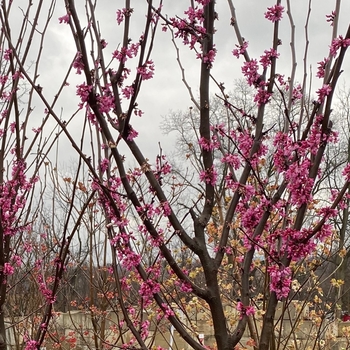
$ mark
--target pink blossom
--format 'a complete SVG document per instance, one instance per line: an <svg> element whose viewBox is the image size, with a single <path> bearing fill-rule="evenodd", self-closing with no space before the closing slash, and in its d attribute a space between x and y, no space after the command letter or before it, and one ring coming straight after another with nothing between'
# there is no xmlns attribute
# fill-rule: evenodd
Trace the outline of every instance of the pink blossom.
<svg viewBox="0 0 350 350"><path fill-rule="evenodd" d="M108 168L109 164L109 160L107 158L103 158L100 164L101 173L102 172L103 174Z"/></svg>
<svg viewBox="0 0 350 350"><path fill-rule="evenodd" d="M155 70L154 64L152 60L148 60L143 66L137 68L137 72L141 75L142 80L147 80L152 78L154 74L154 68Z"/></svg>
<svg viewBox="0 0 350 350"><path fill-rule="evenodd" d="M119 26L123 21L126 16L130 16L133 11L133 9L128 9L124 8L122 9L118 9L116 13L116 19Z"/></svg>
<svg viewBox="0 0 350 350"><path fill-rule="evenodd" d="M126 86L126 87L122 89L122 93L123 95L126 99L130 99L133 96L134 92L133 86Z"/></svg>
<svg viewBox="0 0 350 350"><path fill-rule="evenodd" d="M342 170L342 174L345 178L347 182L350 182L350 163L348 163L345 167L343 171Z"/></svg>
<svg viewBox="0 0 350 350"><path fill-rule="evenodd" d="M284 75L278 74L276 74L276 77L278 82L281 86L285 87L287 91L289 90L289 86L287 81L285 80Z"/></svg>
<svg viewBox="0 0 350 350"><path fill-rule="evenodd" d="M12 53L12 49L6 49L4 53L4 60L8 61L9 60L10 60Z"/></svg>
<svg viewBox="0 0 350 350"><path fill-rule="evenodd" d="M188 293L192 292L192 288L190 284L186 282L182 282L180 286L180 290L183 292Z"/></svg>
<svg viewBox="0 0 350 350"><path fill-rule="evenodd" d="M10 276L11 275L14 273L14 269L12 265L8 263L4 263L3 271L4 275Z"/></svg>
<svg viewBox="0 0 350 350"><path fill-rule="evenodd" d="M11 133L14 133L16 129L16 122L11 122L10 125L10 129Z"/></svg>
<svg viewBox="0 0 350 350"><path fill-rule="evenodd" d="M92 90L92 86L87 86L85 82L81 83L83 84L77 85L77 90L76 94L81 97L81 102L79 105L80 108L82 108L84 104L84 103L88 101L89 95Z"/></svg>
<svg viewBox="0 0 350 350"><path fill-rule="evenodd" d="M254 98L254 102L256 102L258 106L264 105L264 104L268 103L272 95L271 93L270 93L266 90L260 87L257 93Z"/></svg>
<svg viewBox="0 0 350 350"><path fill-rule="evenodd" d="M47 302L51 303L51 304L55 302L56 299L51 289L47 287L42 275L38 275L38 283L40 291L45 298L46 298Z"/></svg>
<svg viewBox="0 0 350 350"><path fill-rule="evenodd" d="M175 314L173 310L172 310L168 304L163 303L162 306L165 318L169 318L170 316L174 316Z"/></svg>
<svg viewBox="0 0 350 350"><path fill-rule="evenodd" d="M255 314L255 310L254 306L244 306L242 302L239 301L236 307L237 309L240 313L240 319L242 319L244 315L249 316L250 316Z"/></svg>
<svg viewBox="0 0 350 350"><path fill-rule="evenodd" d="M172 168L170 164L169 163L165 163L164 165L163 163L161 170L164 175L169 174L172 170Z"/></svg>
<svg viewBox="0 0 350 350"><path fill-rule="evenodd" d="M163 211L164 216L169 216L171 213L171 208L168 202L165 202L161 203L161 204Z"/></svg>
<svg viewBox="0 0 350 350"><path fill-rule="evenodd" d="M131 141L138 136L138 132L130 126L129 132L127 138L127 140Z"/></svg>
<svg viewBox="0 0 350 350"><path fill-rule="evenodd" d="M21 79L23 79L24 78L22 74L18 69L12 76L12 80Z"/></svg>
<svg viewBox="0 0 350 350"><path fill-rule="evenodd" d="M190 23L203 22L204 18L203 13L204 13L203 8L197 8L199 7L192 8L194 7L188 7L190 8L186 11L183 12L187 15L190 22Z"/></svg>
<svg viewBox="0 0 350 350"><path fill-rule="evenodd" d="M12 259L13 264L17 265L19 268L22 264L22 258L18 255L13 255L11 259Z"/></svg>
<svg viewBox="0 0 350 350"><path fill-rule="evenodd" d="M6 75L1 75L0 78L0 83L1 85L5 85L8 79L8 76Z"/></svg>
<svg viewBox="0 0 350 350"><path fill-rule="evenodd" d="M204 138L205 137L201 137L198 142L201 148L206 151L211 151L218 148L218 142L216 138L213 138L213 142Z"/></svg>
<svg viewBox="0 0 350 350"><path fill-rule="evenodd" d="M139 265L141 260L141 256L140 255L135 253L129 248L125 247L126 248L121 251L120 249L118 252L118 256L121 261L123 267L127 269L127 270L131 270L135 267Z"/></svg>
<svg viewBox="0 0 350 350"><path fill-rule="evenodd" d="M243 76L244 75L247 79L247 81L250 86L256 84L260 76L258 73L258 64L256 59L253 59L247 62L244 62L242 69Z"/></svg>
<svg viewBox="0 0 350 350"><path fill-rule="evenodd" d="M83 57L81 52L77 52L75 59L73 63L73 69L74 67L77 71L77 75L78 74L80 75L84 69Z"/></svg>
<svg viewBox="0 0 350 350"><path fill-rule="evenodd" d="M246 41L244 41L242 45L236 45L237 49L234 49L232 52L235 57L239 58L241 54L243 56L246 51L248 47L248 42Z"/></svg>
<svg viewBox="0 0 350 350"><path fill-rule="evenodd" d="M138 51L140 44L138 43L133 43L128 47L122 47L120 51L118 50L114 51L112 54L113 58L115 58L121 62L124 63L126 62L128 58L132 58L137 56ZM129 72L127 69L126 72Z"/></svg>
<svg viewBox="0 0 350 350"><path fill-rule="evenodd" d="M324 223L326 224L323 224L320 230L316 235L315 238L321 240L321 241L325 241L325 240L333 235L333 233L334 229L332 225L328 223Z"/></svg>
<svg viewBox="0 0 350 350"><path fill-rule="evenodd" d="M63 23L69 24L70 18L70 16L71 15L67 14L63 16L58 18L60 24Z"/></svg>
<svg viewBox="0 0 350 350"><path fill-rule="evenodd" d="M185 19L171 18L170 17L171 25L178 30L175 33L175 38L179 37L183 39L183 44L185 45L189 45L190 49L194 48L197 42L199 42L206 32L206 30L201 24L192 23Z"/></svg>
<svg viewBox="0 0 350 350"><path fill-rule="evenodd" d="M292 96L292 100L293 102L297 100L300 100L303 96L302 92L302 88L300 84L297 85L297 86L293 88Z"/></svg>
<svg viewBox="0 0 350 350"><path fill-rule="evenodd" d="M314 181L315 180L309 177L310 160L306 158L299 163L295 162L291 164L288 169L285 173L286 180L288 181L288 188L290 192L291 196L291 203L294 205L299 206L309 202L312 198L312 192Z"/></svg>
<svg viewBox="0 0 350 350"><path fill-rule="evenodd" d="M93 125L97 125L98 124L96 118L95 114L89 109L88 108L87 114L87 118L89 122Z"/></svg>
<svg viewBox="0 0 350 350"><path fill-rule="evenodd" d="M238 155L232 154L228 153L230 154L226 154L221 160L221 162L226 163L233 167L236 170L238 170L241 164L240 159Z"/></svg>
<svg viewBox="0 0 350 350"><path fill-rule="evenodd" d="M328 64L329 60L328 58L324 58L324 60L319 62L318 63L317 74L315 75L319 78L323 78L324 77L326 65Z"/></svg>
<svg viewBox="0 0 350 350"><path fill-rule="evenodd" d="M316 91L318 92L316 92L318 95L318 101L319 103L323 103L326 96L328 96L332 90L331 86L327 84L326 83L323 87Z"/></svg>
<svg viewBox="0 0 350 350"><path fill-rule="evenodd" d="M290 290L291 278L291 269L288 267L274 265L270 265L267 270L269 274L270 278L270 290L276 293L277 298L280 300L288 296Z"/></svg>
<svg viewBox="0 0 350 350"><path fill-rule="evenodd" d="M215 58L216 54L216 50L215 48L211 50L209 50L209 52L205 55L198 53L197 56L198 59L202 59L202 62L208 65L208 68L211 68Z"/></svg>
<svg viewBox="0 0 350 350"><path fill-rule="evenodd" d="M266 50L264 51L264 55L261 56L260 61L261 65L265 68L267 68L271 63L273 58L278 58L279 54L275 49L271 48L270 50Z"/></svg>
<svg viewBox="0 0 350 350"><path fill-rule="evenodd" d="M141 327L141 335L142 339L146 339L147 338L149 334L149 330L150 322L149 320L146 320L142 322Z"/></svg>
<svg viewBox="0 0 350 350"><path fill-rule="evenodd" d="M213 186L216 184L218 176L217 172L214 167L213 165L212 167L200 172L200 180L204 182Z"/></svg>
<svg viewBox="0 0 350 350"><path fill-rule="evenodd" d="M159 293L160 291L160 287L159 283L151 279L149 279L141 283L141 285L139 291L139 295L143 298L145 305L149 305L150 304L154 294Z"/></svg>
<svg viewBox="0 0 350 350"><path fill-rule="evenodd" d="M341 34L339 37L334 39L330 47L330 53L334 58L337 54L337 52L340 48L344 47L345 48L349 46L350 46L350 38L345 38L345 40Z"/></svg>
<svg viewBox="0 0 350 350"><path fill-rule="evenodd" d="M127 10L125 9L122 10L118 9L116 15L117 13L117 21L118 25L120 25L124 19L124 12Z"/></svg>
<svg viewBox="0 0 350 350"><path fill-rule="evenodd" d="M97 97L99 108L100 112L105 113L109 113L114 107L114 97L108 86L107 86L103 88L103 95Z"/></svg>
<svg viewBox="0 0 350 350"><path fill-rule="evenodd" d="M233 130L231 131L230 132L230 136L236 141L239 146L240 154L244 157L242 158L247 159L249 156L253 142L253 140L252 136L249 132L249 130L244 130L237 135L237 131Z"/></svg>
<svg viewBox="0 0 350 350"><path fill-rule="evenodd" d="M244 209L243 213L241 218L242 226L248 230L253 230L259 222L261 217L263 213L261 206L251 206L249 207Z"/></svg>
<svg viewBox="0 0 350 350"><path fill-rule="evenodd" d="M37 350L38 346L38 345L37 341L33 340L28 340L27 339L26 344L25 350Z"/></svg>
<svg viewBox="0 0 350 350"><path fill-rule="evenodd" d="M284 11L284 7L281 5L274 5L276 6L268 7L267 12L265 12L265 18L273 22L274 22L278 21L282 19L282 15Z"/></svg>

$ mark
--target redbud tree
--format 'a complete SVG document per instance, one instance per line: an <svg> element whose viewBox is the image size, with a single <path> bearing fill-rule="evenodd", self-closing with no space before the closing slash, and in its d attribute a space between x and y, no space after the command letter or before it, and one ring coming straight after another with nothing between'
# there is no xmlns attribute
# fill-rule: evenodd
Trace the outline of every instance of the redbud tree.
<svg viewBox="0 0 350 350"><path fill-rule="evenodd" d="M214 337L210 345L219 350L228 350L238 346L247 328L251 338L249 344L257 349L281 348L296 340L294 334L298 321L288 336L282 335L282 325L276 314L277 303L282 302L285 311L297 293L304 293L304 300L320 300L319 278L316 272L321 259L338 253L337 232L333 225L340 211L346 209L350 175L350 164L342 164L335 191L320 185L325 168L326 148L338 141L337 124L332 122L332 106L350 39L350 26L346 33L337 34L341 17L340 1L336 1L334 11L322 19L330 25L331 39L312 76L317 80L309 82L306 62L301 81L297 80L295 26L290 1L269 3L263 14L271 38L262 52L254 50L254 38L242 37L239 24L240 19L232 1L217 5L214 0L197 0L177 5L179 12L167 14L167 4L150 0L133 4L127 0L122 7L113 9L116 15L111 41L101 29L103 18L98 18L98 2L88 0L81 4L66 0L64 12L56 20L72 34L64 39L74 46L74 56L62 83L62 89L69 89L68 80L75 80L76 112L72 113L73 119L80 118L81 133L71 126L69 115L62 117L54 103L49 102L45 91L50 87L37 85L37 76L24 64L4 19L3 26L8 49L2 53L18 67L17 77L22 76L45 109L49 120L57 125L88 170L89 180L84 187L86 197L77 210L79 223L92 204L94 215L103 215L103 224L98 227L109 239L108 253L111 265L108 269L115 293L108 306L121 317L117 332L127 329L132 337L121 338L121 345L104 338L101 347L142 348L161 348L151 333L172 327L189 346L195 349L205 349L192 313L200 313L212 329ZM189 124L192 134L182 143L183 159L172 160L164 154L162 144L155 159L146 159L143 140L154 142L152 135L143 134L141 122L152 123L152 117L142 111L142 95L147 93L147 84L156 78L157 68L154 47L157 40L171 40L177 61L167 63L169 75L178 68L192 105L181 125L184 131ZM55 282L49 285L39 278L40 291L45 297L46 308L36 334L27 339L27 350L39 347L48 335L58 287L63 275L76 227L66 224L56 257L53 261ZM229 93L231 82L219 82L214 75L215 67L229 60L252 91L244 103ZM21 174L23 169L22 155L17 153L13 173L22 183L6 187L14 192L12 196L30 187ZM186 77L182 53L194 59L190 68L198 71L198 99ZM291 56L282 57L284 32L279 29L283 23L289 23ZM13 274L14 264L3 253L2 276ZM324 310L316 310L316 339L320 339ZM227 53L215 45L223 35L231 45ZM308 30L311 8L306 15L305 63L308 56ZM220 20L228 11L231 15L224 31L218 29ZM283 62L290 59L292 67L287 76L284 72ZM157 91L153 91L151 103L157 104ZM137 13L141 7L145 11L141 21ZM14 237L18 232L4 233L4 237ZM324 308L335 309L334 300ZM168 88L165 78L160 89ZM79 187L77 172L74 189ZM332 285L335 289L341 282L333 281ZM5 282L3 300L7 296ZM216 93L216 107L212 102Z"/></svg>

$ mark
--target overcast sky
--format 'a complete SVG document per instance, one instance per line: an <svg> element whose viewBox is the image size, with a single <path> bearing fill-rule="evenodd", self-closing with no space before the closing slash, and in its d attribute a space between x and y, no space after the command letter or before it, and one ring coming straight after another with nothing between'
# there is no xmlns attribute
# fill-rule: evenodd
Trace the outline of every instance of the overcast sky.
<svg viewBox="0 0 350 350"><path fill-rule="evenodd" d="M159 31L157 35L152 58L156 67L154 79L144 82L138 103L140 107L145 113L142 118L132 120L133 127L140 133L139 140L150 159L154 159L153 153L157 151L159 140L165 151L173 149L172 139L161 134L159 126L162 117L166 116L171 110L187 110L191 103L188 93L181 81L181 74L176 61L176 53L171 40L170 33ZM68 25L59 23L57 19L66 13L63 0L57 0L55 12L46 37L40 73L40 84L47 99L51 101L61 83L66 72L76 52L74 42ZM272 25L264 17L265 8L273 5L274 1L260 0L234 0L238 22L243 36L249 43L249 53L251 58L259 58L263 51L272 47ZM240 68L243 61L231 55L237 41L233 29L230 25L230 15L227 2L220 0L217 6L219 20L216 25L217 33L214 40L218 51L213 70L213 74L218 81L224 82L228 91L232 85L234 80L242 78ZM326 21L326 14L330 14L335 6L335 1L313 0L309 28L310 43L308 61L308 66L312 67L315 90L322 85L315 77L317 63L328 55L332 28ZM121 43L123 27L116 24L116 9L123 7L123 1L97 0L97 16L103 37L108 43L105 53L106 59ZM292 14L296 27L298 66L297 78L301 81L305 39L304 28L309 0L292 0ZM56 112L66 119L76 110L79 101L76 95L76 85L83 81L83 76L71 75L69 79L70 86L66 87L57 105ZM182 46L178 40L182 62L186 70L186 75L195 95L198 96L198 88L200 63L195 57L195 53ZM281 53L278 64L278 72L290 76L290 25L286 12L281 24L281 33L282 45L279 49ZM132 5L134 12L131 22L131 38L136 41L141 34L145 18L146 0L133 0ZM163 14L169 17L182 16L184 10L188 9L189 1L181 0L164 0ZM339 34L345 34L349 21L350 1L343 1L340 16ZM16 6L22 3L24 8L27 1L17 0L13 2L14 10L11 19L14 23L20 21L22 15ZM72 132L79 129L84 117L82 114L77 116L71 127ZM350 76L350 60L348 55L342 80ZM34 125L36 118L41 119L43 115L43 106L38 102L37 112L33 118ZM81 6L83 27L85 22L84 8ZM83 5L84 0L76 0L77 4ZM64 152L66 160L69 153ZM33 49L33 61L36 53ZM284 7L286 2L282 1ZM214 87L212 93L216 92Z"/></svg>

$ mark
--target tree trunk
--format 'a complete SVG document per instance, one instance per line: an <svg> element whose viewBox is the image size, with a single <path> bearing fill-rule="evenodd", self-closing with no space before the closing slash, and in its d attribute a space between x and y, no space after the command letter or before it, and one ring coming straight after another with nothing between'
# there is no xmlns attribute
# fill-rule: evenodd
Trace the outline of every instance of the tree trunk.
<svg viewBox="0 0 350 350"><path fill-rule="evenodd" d="M5 319L4 314L1 309L0 314L0 350L6 350L7 348L6 340L6 336Z"/></svg>
<svg viewBox="0 0 350 350"><path fill-rule="evenodd" d="M259 347L259 350L268 350L270 345L274 330L274 320L276 308L278 301L275 293L273 292L272 291L268 305L268 307L264 316L263 326L262 329Z"/></svg>

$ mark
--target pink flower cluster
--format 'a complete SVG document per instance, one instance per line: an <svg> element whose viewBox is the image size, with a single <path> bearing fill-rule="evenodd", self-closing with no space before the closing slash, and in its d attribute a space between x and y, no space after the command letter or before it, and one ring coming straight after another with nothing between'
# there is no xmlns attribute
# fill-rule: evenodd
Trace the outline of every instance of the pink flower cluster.
<svg viewBox="0 0 350 350"><path fill-rule="evenodd" d="M38 342L34 340L27 340L26 343L25 350L37 350L38 348Z"/></svg>
<svg viewBox="0 0 350 350"><path fill-rule="evenodd" d="M102 86L103 93L100 97L100 95L97 96L97 102L101 113L108 113L113 110L115 105L114 102L114 97L110 89L110 85L108 84L107 86L103 87Z"/></svg>
<svg viewBox="0 0 350 350"><path fill-rule="evenodd" d="M60 24L65 23L65 24L69 24L70 20L70 14L67 14L63 16L58 18Z"/></svg>
<svg viewBox="0 0 350 350"><path fill-rule="evenodd" d="M218 174L213 165L212 167L207 169L200 172L200 180L204 182L213 186L215 186L216 182L217 182Z"/></svg>
<svg viewBox="0 0 350 350"><path fill-rule="evenodd" d="M164 316L166 319L170 317L170 316L174 316L175 314L174 312L168 304L163 303L162 305L163 313L164 311Z"/></svg>
<svg viewBox="0 0 350 350"><path fill-rule="evenodd" d="M186 11L184 11L184 12L187 16L190 23L197 23L197 21L200 23L202 23L204 19L203 12L204 14L203 8L197 8L199 7L192 8L194 7L188 7L190 8Z"/></svg>
<svg viewBox="0 0 350 350"><path fill-rule="evenodd" d="M153 299L153 295L160 292L160 287L159 283L149 278L148 280L142 282L141 287L140 285L139 293L142 297L146 307L150 305Z"/></svg>
<svg viewBox="0 0 350 350"><path fill-rule="evenodd" d="M233 154L227 153L221 160L221 162L226 163L233 167L233 169L237 170L240 168L241 164L241 162L239 157L237 154Z"/></svg>
<svg viewBox="0 0 350 350"><path fill-rule="evenodd" d="M132 85L131 86L127 86L123 88L122 89L122 94L126 99L130 99L133 95L134 93L134 89Z"/></svg>
<svg viewBox="0 0 350 350"><path fill-rule="evenodd" d="M3 269L3 271L4 275L9 276L13 274L14 272L14 268L11 264L7 263L5 263Z"/></svg>
<svg viewBox="0 0 350 350"><path fill-rule="evenodd" d="M326 83L323 87L317 90L318 100L319 103L323 103L327 95L328 96L332 90L331 86L327 84Z"/></svg>
<svg viewBox="0 0 350 350"><path fill-rule="evenodd" d="M156 168L153 172L155 176L160 183L161 184L163 176L166 175L170 174L172 170L172 168L171 166L164 155L160 156L157 156L156 161Z"/></svg>
<svg viewBox="0 0 350 350"><path fill-rule="evenodd" d="M154 74L155 67L153 62L152 60L148 60L147 62L140 67L137 68L137 72L141 75L142 80L147 80L152 78Z"/></svg>
<svg viewBox="0 0 350 350"><path fill-rule="evenodd" d="M342 174L348 183L349 181L350 183L350 163L348 163L345 167L342 172Z"/></svg>
<svg viewBox="0 0 350 350"><path fill-rule="evenodd" d="M199 53L197 54L197 58L202 60L203 63L208 65L206 66L209 68L211 68L215 59L216 53L216 49L214 48L210 50L209 51L207 54L203 54Z"/></svg>
<svg viewBox="0 0 350 350"><path fill-rule="evenodd" d="M81 52L77 52L75 59L73 63L73 69L74 67L77 71L78 72L76 73L80 75L84 69L83 57Z"/></svg>
<svg viewBox="0 0 350 350"><path fill-rule="evenodd" d="M121 9L118 9L116 13L116 19L119 26L122 22L123 22L124 18L131 15L133 11L133 9L130 9L125 8Z"/></svg>
<svg viewBox="0 0 350 350"><path fill-rule="evenodd" d="M92 86L86 85L86 83L85 82L81 83L83 84L77 85L77 90L76 94L80 97L81 101L79 104L80 109L82 109L85 103L86 102L88 101L90 93L92 90Z"/></svg>
<svg viewBox="0 0 350 350"><path fill-rule="evenodd" d="M232 54L236 57L238 58L245 53L248 47L248 42L246 41L245 40L243 44L238 46L237 44L236 46L237 48L232 51Z"/></svg>
<svg viewBox="0 0 350 350"><path fill-rule="evenodd" d="M106 172L107 168L108 170L109 164L109 159L105 158L101 160L100 164L100 168L102 173Z"/></svg>
<svg viewBox="0 0 350 350"><path fill-rule="evenodd" d="M11 57L12 53L12 49L6 49L4 52L4 57L3 55L4 60L9 61Z"/></svg>
<svg viewBox="0 0 350 350"><path fill-rule="evenodd" d="M279 53L274 49L272 48L269 50L265 50L263 55L260 58L260 62L263 67L264 68L268 68L266 67L270 66L271 62L274 58L278 58L279 57Z"/></svg>
<svg viewBox="0 0 350 350"><path fill-rule="evenodd" d="M257 84L258 81L260 77L260 75L258 72L259 67L256 59L253 59L247 62L244 62L242 69L242 72L245 77L246 77L247 81L250 86Z"/></svg>
<svg viewBox="0 0 350 350"><path fill-rule="evenodd" d="M271 291L276 293L277 298L280 300L287 297L289 293L290 289L291 279L291 271L290 267L278 266L274 264L269 266L267 271L268 271L270 278L270 289Z"/></svg>
<svg viewBox="0 0 350 350"><path fill-rule="evenodd" d="M219 143L217 138L214 134L211 141L206 139L203 137L200 138L198 142L200 147L205 151L213 151L214 149L218 149L219 145Z"/></svg>
<svg viewBox="0 0 350 350"><path fill-rule="evenodd" d="M53 294L52 290L48 287L47 288L46 282L41 274L39 274L38 277L37 281L39 286L40 291L45 298L47 302L52 304L53 303L55 302L56 298Z"/></svg>
<svg viewBox="0 0 350 350"><path fill-rule="evenodd" d="M241 319L245 316L250 316L255 314L255 307L253 306L244 306L242 302L240 301L239 300L236 307L238 312L239 310L240 314L240 319Z"/></svg>
<svg viewBox="0 0 350 350"><path fill-rule="evenodd" d="M272 94L267 91L264 83L260 83L259 86L258 90L255 96L254 97L254 102L256 102L258 106L264 105L264 104L268 103L272 95Z"/></svg>
<svg viewBox="0 0 350 350"><path fill-rule="evenodd" d="M281 20L282 19L282 15L284 11L284 7L281 5L277 5L277 4L271 7L268 7L267 12L265 12L265 18L271 21L272 22L276 22Z"/></svg>
<svg viewBox="0 0 350 350"><path fill-rule="evenodd" d="M334 57L336 56L339 49L343 47L344 48L350 46L350 38L343 38L343 37L341 34L339 37L334 39L330 47L330 54Z"/></svg>
<svg viewBox="0 0 350 350"><path fill-rule="evenodd" d="M296 100L300 100L303 97L302 88L300 84L297 85L297 86L293 88L292 97L292 101L295 102Z"/></svg>
<svg viewBox="0 0 350 350"><path fill-rule="evenodd" d="M197 1L201 6L190 7L187 11L183 13L188 17L184 19L170 18L172 27L176 29L175 36L183 39L183 43L189 46L191 50L195 47L196 43L201 42L203 36L205 35L206 31L202 24L204 20L203 13L203 7L209 1Z"/></svg>
<svg viewBox="0 0 350 350"><path fill-rule="evenodd" d="M11 179L0 184L0 199L1 215L0 219L2 223L2 228L5 235L13 236L20 231L25 229L27 225L20 226L17 222L17 218L16 214L22 210L26 203L26 198L25 194L31 189L37 178L29 179L25 176L26 164L21 160L13 161L11 176ZM10 266L8 266L8 272L10 272Z"/></svg>
<svg viewBox="0 0 350 350"><path fill-rule="evenodd" d="M138 132L134 129L133 130L132 126L129 126L129 130L127 138L128 141L132 141L138 136Z"/></svg>
<svg viewBox="0 0 350 350"><path fill-rule="evenodd" d="M138 51L140 44L141 43L132 43L128 46L130 47L122 47L120 50L116 50L112 53L112 57L123 63L125 63L127 60L137 56Z"/></svg>

